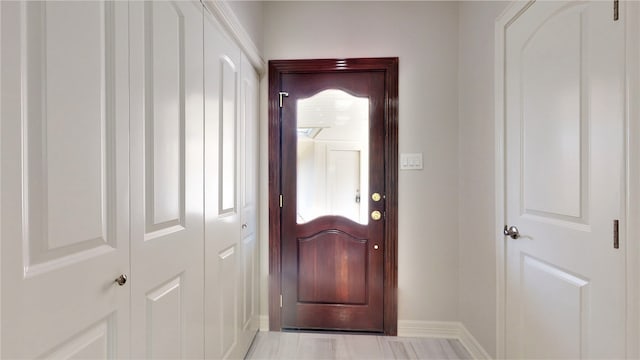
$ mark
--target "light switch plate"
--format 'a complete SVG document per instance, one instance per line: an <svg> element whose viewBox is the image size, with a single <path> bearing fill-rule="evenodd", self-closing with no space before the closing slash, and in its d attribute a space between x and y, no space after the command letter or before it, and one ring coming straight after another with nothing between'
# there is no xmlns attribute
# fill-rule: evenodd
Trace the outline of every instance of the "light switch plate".
<svg viewBox="0 0 640 360"><path fill-rule="evenodd" d="M400 153L400 170L423 170L423 157L422 153Z"/></svg>

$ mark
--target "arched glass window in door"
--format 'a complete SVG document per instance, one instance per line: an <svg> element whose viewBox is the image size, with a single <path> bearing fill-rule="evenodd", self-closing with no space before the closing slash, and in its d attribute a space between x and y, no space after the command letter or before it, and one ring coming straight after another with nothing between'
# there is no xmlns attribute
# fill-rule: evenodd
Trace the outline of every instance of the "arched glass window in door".
<svg viewBox="0 0 640 360"><path fill-rule="evenodd" d="M311 97L298 100L297 107L297 223L301 224L326 215L342 216L360 224L368 224L369 162L369 99L365 97L357 97L337 89L329 89L318 93Z"/></svg>

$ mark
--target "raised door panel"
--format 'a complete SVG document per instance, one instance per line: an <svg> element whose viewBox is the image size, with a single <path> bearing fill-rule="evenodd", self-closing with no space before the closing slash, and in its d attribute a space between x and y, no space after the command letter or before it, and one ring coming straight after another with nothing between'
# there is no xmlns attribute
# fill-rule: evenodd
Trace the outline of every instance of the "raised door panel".
<svg viewBox="0 0 640 360"><path fill-rule="evenodd" d="M113 98L114 94L113 73L114 42L107 40L106 34L114 32L113 4L58 4L34 2L24 6L27 40L24 45L25 55L25 109L23 141L25 146L23 186L27 194L24 198L28 256L27 273L38 271L38 265L58 263L81 252L98 248L111 247L115 244L114 213L113 185L114 167L114 117ZM85 29L80 36L76 28Z"/></svg>
<svg viewBox="0 0 640 360"><path fill-rule="evenodd" d="M221 90L218 101L220 114L219 123L219 132L220 136L218 140L220 148L218 172L220 176L220 180L218 190L218 214L237 214L237 207L238 203L237 194L237 171L238 131L237 133L238 117L239 65L237 59L233 59L227 56L223 56L219 58L219 77Z"/></svg>
<svg viewBox="0 0 640 360"><path fill-rule="evenodd" d="M526 358L579 358L586 348L587 343L585 337L588 330L589 281L549 264L543 262L530 256L525 255L522 260L522 276L523 302L521 311L523 334L525 339L522 351Z"/></svg>
<svg viewBox="0 0 640 360"><path fill-rule="evenodd" d="M182 342L175 339L182 339L182 329L183 325L182 310L182 295L181 278L177 277L151 291L146 295L147 301L146 305L147 309L146 323L147 331L147 347L146 352L150 358L178 358L182 357Z"/></svg>
<svg viewBox="0 0 640 360"><path fill-rule="evenodd" d="M368 263L368 241L364 239L357 239L341 231L332 230L323 232L304 238L298 238L298 274L297 303L315 303L319 304L338 303L353 305L367 305L367 287L368 283L366 267Z"/></svg>
<svg viewBox="0 0 640 360"><path fill-rule="evenodd" d="M588 146L588 113L585 106L587 93L581 92L581 83L585 80L583 76L583 50L581 46L583 11L572 11L562 15L553 17L526 41L522 50L521 74L522 88L523 165L523 206L525 212L551 218L581 218L583 207L588 209L586 186L588 166L587 152Z"/></svg>
<svg viewBox="0 0 640 360"><path fill-rule="evenodd" d="M116 358L112 352L113 346L113 337L109 334L114 331L114 322L111 317L89 328L82 331L78 334L69 339L63 344L54 350L46 354L41 358L62 359L101 359Z"/></svg>
<svg viewBox="0 0 640 360"><path fill-rule="evenodd" d="M146 216L145 229L145 238L149 240L155 237L161 237L169 232L184 230L185 168L185 94L184 90L185 72L184 58L185 54L185 16L178 7L170 2L147 3L145 5L145 128L145 212Z"/></svg>
<svg viewBox="0 0 640 360"><path fill-rule="evenodd" d="M2 238L3 334L2 358L45 356L111 358L126 356L128 352L128 285L118 287L113 279L128 271L129 257L128 187L128 107L127 4L97 1L93 2L2 2L2 171L4 175L2 187Z"/></svg>
<svg viewBox="0 0 640 360"><path fill-rule="evenodd" d="M203 99L202 4L195 2L156 1L131 3L131 104L132 108L131 129L131 160L132 282L132 356L140 358L178 358L187 357L202 358L204 305L203 300L203 218L202 163Z"/></svg>
<svg viewBox="0 0 640 360"><path fill-rule="evenodd" d="M220 354L231 354L237 344L238 338L238 290L238 284L236 275L238 272L238 251L235 245L218 253L217 266L220 274L226 274L229 276L222 276L218 281L217 287L220 294L218 299L219 303L219 315L220 317L219 324L221 332L220 343Z"/></svg>
<svg viewBox="0 0 640 360"><path fill-rule="evenodd" d="M241 304L242 303L240 327L241 331L245 331L255 333L258 328L257 309L258 305L257 298L259 290L257 280L258 263L257 262L257 244L255 235L251 235L243 238L242 243L242 255L243 253L241 273L242 272Z"/></svg>
<svg viewBox="0 0 640 360"><path fill-rule="evenodd" d="M179 8L169 2L152 3L145 3L145 57L146 61L145 88L145 140L146 167L145 171L146 189L146 220L147 234L174 226L181 225L184 219L185 123L185 98L184 89L185 73L184 54L185 18Z"/></svg>

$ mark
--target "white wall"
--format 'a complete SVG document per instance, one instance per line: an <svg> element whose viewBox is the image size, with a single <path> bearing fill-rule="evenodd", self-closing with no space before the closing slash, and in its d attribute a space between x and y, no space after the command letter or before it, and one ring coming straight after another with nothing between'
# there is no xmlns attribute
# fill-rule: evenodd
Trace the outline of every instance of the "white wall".
<svg viewBox="0 0 640 360"><path fill-rule="evenodd" d="M507 2L469 2L459 3L459 165L459 291L459 319L476 338L492 357L496 357L496 291L495 222L494 157L495 139L494 116L494 21L508 4Z"/></svg>
<svg viewBox="0 0 640 360"><path fill-rule="evenodd" d="M263 19L264 19L263 15L264 1L225 1L231 9L238 19L258 50L260 54L264 53L263 39L264 24Z"/></svg>
<svg viewBox="0 0 640 360"><path fill-rule="evenodd" d="M265 60L276 59L399 56L399 152L422 152L424 156L424 171L399 171L399 320L454 321L458 319L458 102L458 27L457 4L453 2L265 2L264 7L264 56ZM261 123L261 254L262 281L261 313L267 315L268 254L267 167L267 77L263 76L261 87L262 118Z"/></svg>

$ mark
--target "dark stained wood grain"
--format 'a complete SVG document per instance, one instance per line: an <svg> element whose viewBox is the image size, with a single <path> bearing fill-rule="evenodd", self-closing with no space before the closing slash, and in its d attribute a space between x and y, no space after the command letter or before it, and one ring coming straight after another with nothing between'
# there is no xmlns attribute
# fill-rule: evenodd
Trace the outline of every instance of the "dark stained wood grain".
<svg viewBox="0 0 640 360"><path fill-rule="evenodd" d="M368 241L364 239L358 239L342 231L326 230L310 237L304 238L298 238L298 302L321 304L331 304L366 305L367 299L367 267L359 264L368 264Z"/></svg>
<svg viewBox="0 0 640 360"><path fill-rule="evenodd" d="M382 332L388 335L397 335L397 185L398 155L397 144L398 58L383 58L379 59L353 59L270 61L269 68L269 308L270 330L279 330L283 327L294 328L331 329ZM328 88L339 88L353 95L370 97L370 191L385 194L384 201L369 203L370 211L377 210L385 213L383 220L363 226L337 216L326 216L305 224L297 224L295 207L296 185L295 177L297 136L295 122L295 99L308 97ZM283 110L279 108L278 91L290 91ZM284 194L285 204L281 210L279 203L279 194ZM280 293L284 296L285 312L280 309ZM373 244L379 244L379 250L373 250Z"/></svg>
<svg viewBox="0 0 640 360"><path fill-rule="evenodd" d="M269 117L268 128L269 165L268 170L269 190L268 194L269 212L269 293L268 297L269 319L269 328L274 331L279 331L281 327L280 298L281 288L281 260L280 228L281 218L279 202L280 188L280 169L281 165L280 156L281 149L279 96L280 86L280 72L277 65L271 62L269 64L269 85L268 108Z"/></svg>
<svg viewBox="0 0 640 360"><path fill-rule="evenodd" d="M398 101L399 97L398 80L398 58L393 58L385 65L385 75L386 81L385 90L386 106L385 123L385 192L386 196L385 233L384 285L384 334L396 336L398 319L397 310L398 265L397 251L398 239L398 173L399 169L398 154Z"/></svg>

